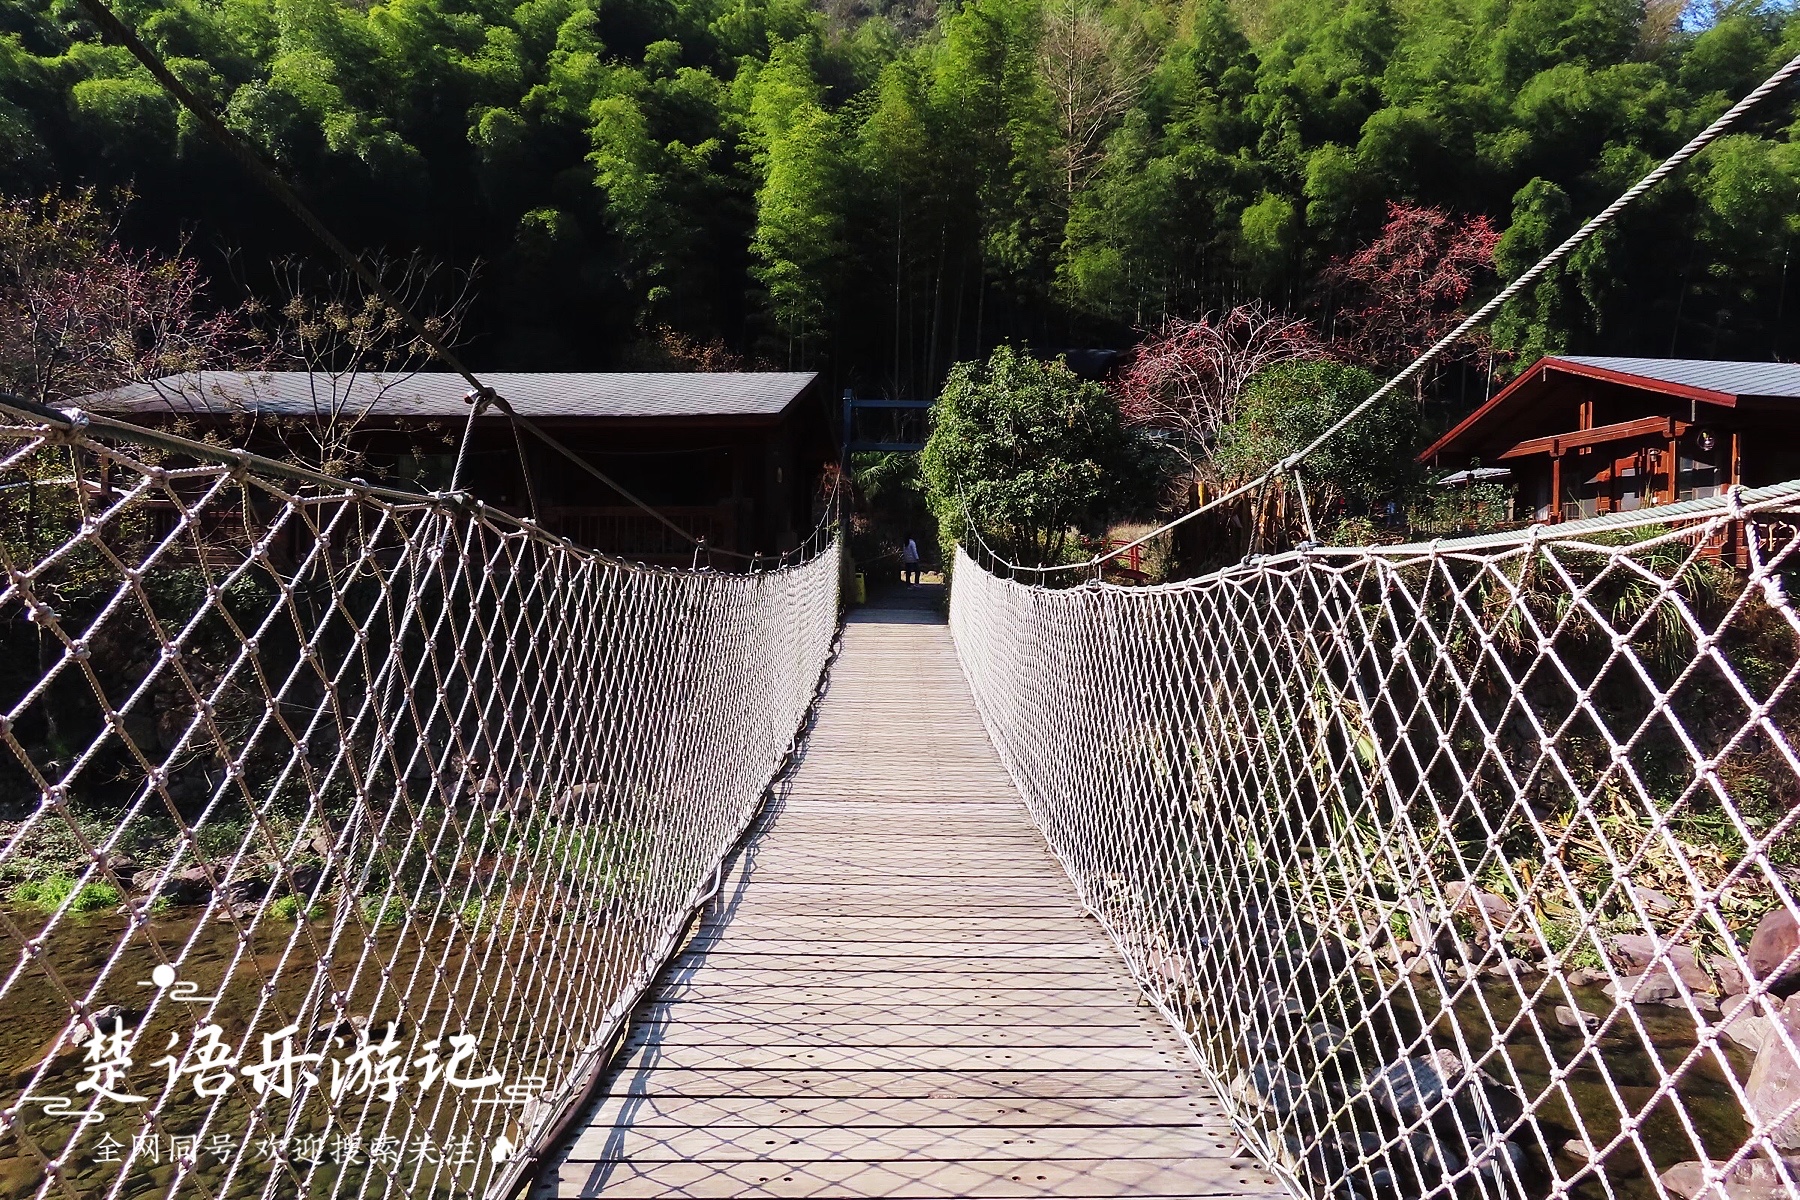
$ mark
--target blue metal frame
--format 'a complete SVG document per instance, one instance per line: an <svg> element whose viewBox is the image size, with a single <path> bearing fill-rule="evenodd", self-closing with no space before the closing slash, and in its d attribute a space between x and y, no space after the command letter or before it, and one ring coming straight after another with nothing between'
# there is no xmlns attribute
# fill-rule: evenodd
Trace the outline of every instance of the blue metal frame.
<svg viewBox="0 0 1800 1200"><path fill-rule="evenodd" d="M923 442L850 441L853 428L854 414L857 409L926 410L932 407L934 401L857 398L852 389L845 389L843 400L841 442L841 454L846 461L849 454L860 452L920 452L923 448Z"/></svg>

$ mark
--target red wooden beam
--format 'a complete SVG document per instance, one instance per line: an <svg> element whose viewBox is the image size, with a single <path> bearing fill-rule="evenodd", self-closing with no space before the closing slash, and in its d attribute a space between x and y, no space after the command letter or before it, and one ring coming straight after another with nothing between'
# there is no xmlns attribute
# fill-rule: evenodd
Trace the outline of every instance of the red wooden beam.
<svg viewBox="0 0 1800 1200"><path fill-rule="evenodd" d="M1557 456L1571 449L1617 441L1649 437L1678 438L1686 433L1691 424L1672 417L1656 416L1601 426L1584 430L1523 440L1498 455L1500 460L1542 454Z"/></svg>

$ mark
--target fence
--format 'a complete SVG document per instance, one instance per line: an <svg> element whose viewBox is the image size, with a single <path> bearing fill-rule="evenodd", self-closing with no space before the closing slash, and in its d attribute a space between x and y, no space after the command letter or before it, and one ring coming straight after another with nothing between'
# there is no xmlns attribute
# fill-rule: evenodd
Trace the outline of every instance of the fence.
<svg viewBox="0 0 1800 1200"><path fill-rule="evenodd" d="M468 1195L507 1193L590 1074L784 760L819 682L836 624L838 565L834 542L798 566L752 574L654 570L588 554L480 506L405 496L93 420L30 422L15 412L0 430L0 890L0 932L14 955L0 979L0 1047L12 1096L0 1113L0 1194L45 1196Z"/></svg>
<svg viewBox="0 0 1800 1200"><path fill-rule="evenodd" d="M1488 539L1278 555L1190 582L1150 588L1021 586L958 558L951 607L953 634L985 722L1037 823L1142 983L1226 1097L1245 1141L1299 1194L1377 1200L1420 1196L1800 1199L1800 997L1800 829L1800 619L1793 604L1800 483ZM1739 572L1675 517L1719 531L1742 520L1750 567Z"/></svg>

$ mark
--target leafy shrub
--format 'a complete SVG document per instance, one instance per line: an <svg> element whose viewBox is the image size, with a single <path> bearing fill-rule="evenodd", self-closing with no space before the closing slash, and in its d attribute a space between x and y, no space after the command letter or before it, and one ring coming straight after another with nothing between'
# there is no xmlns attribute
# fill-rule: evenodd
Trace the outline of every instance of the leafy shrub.
<svg viewBox="0 0 1800 1200"><path fill-rule="evenodd" d="M1116 403L1099 384L1081 380L1060 362L1042 362L1002 344L985 363L965 362L953 366L933 413L933 429L919 461L929 504L948 547L965 538L965 512L995 547L1018 561L1040 564L1061 561L1072 529L1117 517L1154 494L1155 481L1147 447L1125 427Z"/></svg>
<svg viewBox="0 0 1800 1200"><path fill-rule="evenodd" d="M1419 537L1453 536L1457 534L1500 529L1512 521L1512 487L1506 483L1485 482L1459 487L1434 489L1412 506L1409 517L1412 532Z"/></svg>
<svg viewBox="0 0 1800 1200"><path fill-rule="evenodd" d="M1212 461L1221 486L1233 486L1250 480L1306 446L1377 389L1380 380L1364 369L1329 361L1287 362L1265 370L1247 384L1239 417L1221 429L1218 449ZM1422 472L1412 458L1419 442L1418 407L1410 398L1394 392L1315 451L1299 469L1317 513L1328 513L1336 499L1367 503L1406 498L1418 488Z"/></svg>

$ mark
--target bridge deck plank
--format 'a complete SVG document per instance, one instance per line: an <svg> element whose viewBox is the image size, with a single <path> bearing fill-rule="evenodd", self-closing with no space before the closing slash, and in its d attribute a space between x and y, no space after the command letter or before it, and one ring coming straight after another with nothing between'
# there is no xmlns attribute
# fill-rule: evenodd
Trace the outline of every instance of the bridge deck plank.
<svg viewBox="0 0 1800 1200"><path fill-rule="evenodd" d="M914 1008L900 1021L885 1015L844 1026L824 1012L815 1019L778 1018L760 1011L753 1019L715 1020L669 1014L640 1036L647 1038L742 1045L761 1038L782 1045L824 1045L838 1049L852 1047L909 1047L934 1049L949 1046L976 1045L1018 1047L1114 1046L1133 1047L1144 1045L1144 1027L1136 1022L1107 1022L1104 1009L1064 1011L1061 1018L1067 1024L1045 1025L1034 1020L1023 1026L999 1023L1006 1013L987 1023L933 1019L931 1011Z"/></svg>
<svg viewBox="0 0 1800 1200"><path fill-rule="evenodd" d="M642 1126L588 1130L577 1146L596 1160L626 1158L643 1162L723 1161L761 1161L772 1147L786 1143L783 1156L789 1161L886 1161L901 1157L920 1161L1003 1160L1009 1156L1021 1160L1111 1157L1176 1158L1191 1156L1196 1146L1187 1128L1179 1126L1130 1126L1074 1127L1003 1123L960 1129L935 1129L920 1127L874 1127L822 1129L801 1138L788 1131L748 1127L660 1128Z"/></svg>
<svg viewBox="0 0 1800 1200"><path fill-rule="evenodd" d="M912 1002L934 1005L961 1002L1019 1005L1043 1005L1056 1002L1097 1005L1109 1002L1131 1004L1134 997L1114 987L1089 985L1048 988L1024 988L988 985L972 987L935 984L847 983L829 986L778 984L724 984L691 983L661 989L650 997L651 1004L690 1001L746 1003L791 1002L824 1003Z"/></svg>
<svg viewBox="0 0 1800 1200"><path fill-rule="evenodd" d="M1242 1196L1274 1199L1279 1187L1241 1156L1221 1108L1158 1017L1138 1004L1135 987L1030 824L978 721L945 627L910 615L894 621L867 612L853 622L799 768L783 785L694 937L651 992L586 1124L538 1181L535 1197L635 1196L956 1197Z"/></svg>
<svg viewBox="0 0 1800 1200"><path fill-rule="evenodd" d="M611 1095L598 1106L589 1129L607 1132L628 1127L792 1129L907 1128L971 1129L1026 1121L1066 1126L1133 1127L1160 1124L1187 1127L1201 1114L1219 1111L1217 1100L1195 1097L1175 1105L1158 1098L1110 1097L1033 1101L1028 1107L1015 1099L933 1097L925 1098L818 1098L802 1103L765 1099Z"/></svg>
<svg viewBox="0 0 1800 1200"><path fill-rule="evenodd" d="M1105 998L1095 1004L1083 1004L1074 999L1034 1003L981 1002L962 995L930 1004L906 995L886 1004L869 999L807 1002L780 995L764 1002L750 1000L728 1003L688 999L644 1006L639 1019L644 1024L746 1024L763 1028L791 1023L817 1025L839 1031L847 1040L889 1021L912 1029L935 1025L970 1027L980 1025L1034 1030L1069 1025L1093 1031L1109 1026L1155 1029L1160 1018L1151 1010L1122 1009Z"/></svg>

